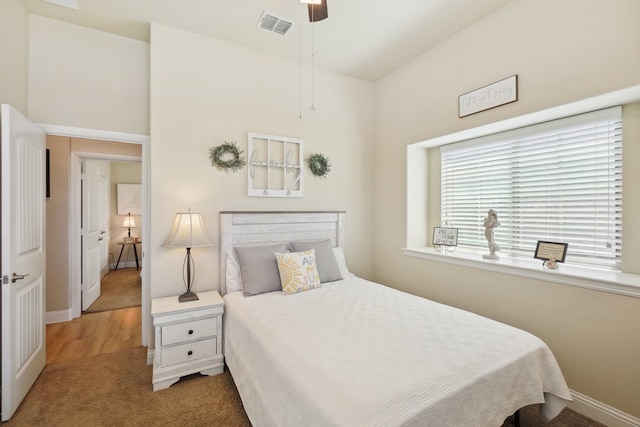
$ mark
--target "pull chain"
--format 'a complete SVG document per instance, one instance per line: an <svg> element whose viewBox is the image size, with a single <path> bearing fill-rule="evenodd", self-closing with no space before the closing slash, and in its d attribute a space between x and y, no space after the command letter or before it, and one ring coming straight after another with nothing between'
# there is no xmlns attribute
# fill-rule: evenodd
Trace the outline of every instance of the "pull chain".
<svg viewBox="0 0 640 427"><path fill-rule="evenodd" d="M311 17L312 15L311 24L311 81L311 104L310 111L315 111L316 109L314 103L314 45L314 12L315 8L311 6Z"/></svg>

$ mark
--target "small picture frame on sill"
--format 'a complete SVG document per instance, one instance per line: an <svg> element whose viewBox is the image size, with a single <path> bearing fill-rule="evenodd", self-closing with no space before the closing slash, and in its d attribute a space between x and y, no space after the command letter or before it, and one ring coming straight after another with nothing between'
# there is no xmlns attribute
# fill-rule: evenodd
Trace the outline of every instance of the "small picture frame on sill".
<svg viewBox="0 0 640 427"><path fill-rule="evenodd" d="M432 244L435 249L439 251L445 249L445 251L451 252L455 250L457 245L458 235L458 229L449 227L434 227L433 232Z"/></svg>
<svg viewBox="0 0 640 427"><path fill-rule="evenodd" d="M558 263L564 263L567 252L568 244L566 243L543 241L538 241L535 252L534 258L542 260L545 268L555 269L558 267Z"/></svg>

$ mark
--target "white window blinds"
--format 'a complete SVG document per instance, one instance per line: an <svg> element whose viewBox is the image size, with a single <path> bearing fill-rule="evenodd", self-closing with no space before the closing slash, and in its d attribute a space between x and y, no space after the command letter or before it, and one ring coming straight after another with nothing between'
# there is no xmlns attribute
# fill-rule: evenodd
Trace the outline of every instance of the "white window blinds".
<svg viewBox="0 0 640 427"><path fill-rule="evenodd" d="M620 269L622 213L622 132L621 107L615 107L441 147L441 172L442 176L441 211L443 224L458 228L458 246L474 249L487 249L483 223L489 209L497 210L500 226L495 231L495 240L504 255L532 257L538 240L569 243L566 262L583 263Z"/></svg>

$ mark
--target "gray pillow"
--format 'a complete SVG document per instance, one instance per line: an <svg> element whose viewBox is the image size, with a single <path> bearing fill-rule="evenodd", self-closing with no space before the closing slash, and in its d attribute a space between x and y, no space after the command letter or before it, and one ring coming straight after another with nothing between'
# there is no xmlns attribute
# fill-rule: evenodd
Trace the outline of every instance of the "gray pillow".
<svg viewBox="0 0 640 427"><path fill-rule="evenodd" d="M333 247L331 239L321 241L305 242L291 242L290 245L294 252L298 252L313 249L315 250L316 261L321 283L339 280L343 279L333 251Z"/></svg>
<svg viewBox="0 0 640 427"><path fill-rule="evenodd" d="M275 252L285 252L287 247L284 243L275 245L265 246L241 247L235 247L235 251L238 259L242 278L243 292L245 296L257 295L263 293L282 290Z"/></svg>

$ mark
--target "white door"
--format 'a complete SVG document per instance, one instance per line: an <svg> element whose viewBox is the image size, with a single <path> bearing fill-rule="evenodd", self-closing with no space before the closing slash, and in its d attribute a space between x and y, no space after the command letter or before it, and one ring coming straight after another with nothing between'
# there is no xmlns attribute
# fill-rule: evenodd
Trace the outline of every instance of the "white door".
<svg viewBox="0 0 640 427"><path fill-rule="evenodd" d="M102 192L103 185L102 180L102 174L98 166L90 161L84 161L84 171L82 185L82 311L86 310L100 295L101 291L100 283L101 275L101 253L103 234L101 234Z"/></svg>
<svg viewBox="0 0 640 427"><path fill-rule="evenodd" d="M16 410L44 367L46 362L45 329L45 278L46 244L45 224L45 133L10 106L3 104L1 108L1 210L2 326L2 378L1 421L9 420Z"/></svg>
<svg viewBox="0 0 640 427"><path fill-rule="evenodd" d="M101 236L100 247L101 257L100 278L104 277L109 271L109 243L110 239L109 224L110 215L109 214L110 206L109 202L110 198L109 185L109 179L103 175L101 177L101 192L100 196L101 200Z"/></svg>

